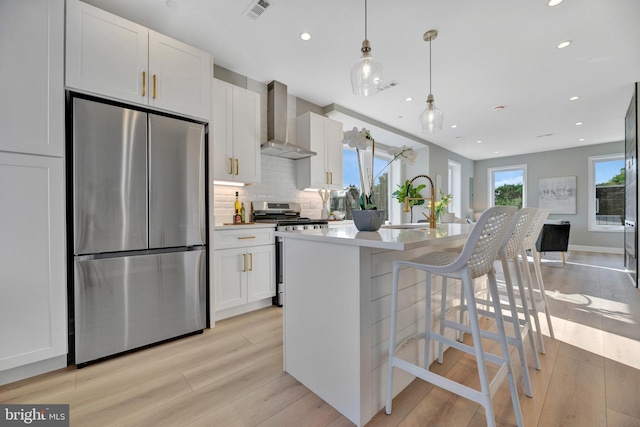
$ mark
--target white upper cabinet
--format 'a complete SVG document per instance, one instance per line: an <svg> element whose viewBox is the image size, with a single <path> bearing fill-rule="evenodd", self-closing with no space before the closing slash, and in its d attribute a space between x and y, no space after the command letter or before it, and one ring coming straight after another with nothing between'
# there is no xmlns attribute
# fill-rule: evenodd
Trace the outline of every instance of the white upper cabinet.
<svg viewBox="0 0 640 427"><path fill-rule="evenodd" d="M310 188L327 188L331 190L343 190L343 158L342 154L343 146L342 142L343 134L343 128L342 123L314 113L308 112L296 118L297 141L298 145L316 152L316 156L297 160L297 171L298 175L297 184L299 189Z"/></svg>
<svg viewBox="0 0 640 427"><path fill-rule="evenodd" d="M0 6L0 56L2 63L0 67L0 97L3 107L0 116L0 151L5 151L62 157L64 153L64 93L63 89L64 75L64 0L31 0L29 1L1 1Z"/></svg>
<svg viewBox="0 0 640 427"><path fill-rule="evenodd" d="M260 183L260 95L256 93L214 78L212 95L213 125L213 175L215 180L231 181L246 183Z"/></svg>
<svg viewBox="0 0 640 427"><path fill-rule="evenodd" d="M209 54L132 22L77 0L67 0L66 85L70 88L128 102L145 105L209 121L210 116L210 104L209 97L212 74L212 58Z"/></svg>

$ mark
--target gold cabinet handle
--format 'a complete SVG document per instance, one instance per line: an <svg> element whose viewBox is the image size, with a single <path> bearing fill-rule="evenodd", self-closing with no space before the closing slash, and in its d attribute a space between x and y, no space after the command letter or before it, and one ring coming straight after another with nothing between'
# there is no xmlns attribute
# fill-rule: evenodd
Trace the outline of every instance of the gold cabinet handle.
<svg viewBox="0 0 640 427"><path fill-rule="evenodd" d="M243 270L241 271L246 272L247 270L247 265L246 254L243 254Z"/></svg>
<svg viewBox="0 0 640 427"><path fill-rule="evenodd" d="M239 161L236 157L235 161L236 165L236 170L235 175L238 175L239 173Z"/></svg>
<svg viewBox="0 0 640 427"><path fill-rule="evenodd" d="M253 260L252 253L250 253L249 256L250 260L250 264L249 271L253 271Z"/></svg>
<svg viewBox="0 0 640 427"><path fill-rule="evenodd" d="M330 178L330 184L333 184L333 181L332 172L329 172Z"/></svg>
<svg viewBox="0 0 640 427"><path fill-rule="evenodd" d="M238 240L253 239L257 238L255 237L257 236L243 236L241 237L237 237Z"/></svg>
<svg viewBox="0 0 640 427"><path fill-rule="evenodd" d="M153 99L156 99L157 91L157 77L155 73L153 76Z"/></svg>
<svg viewBox="0 0 640 427"><path fill-rule="evenodd" d="M146 97L146 71L142 71L142 96L145 97Z"/></svg>
<svg viewBox="0 0 640 427"><path fill-rule="evenodd" d="M325 183L328 184L329 182L329 173L327 172L325 172Z"/></svg>
<svg viewBox="0 0 640 427"><path fill-rule="evenodd" d="M229 174L232 175L233 173L233 160L230 156L229 158Z"/></svg>

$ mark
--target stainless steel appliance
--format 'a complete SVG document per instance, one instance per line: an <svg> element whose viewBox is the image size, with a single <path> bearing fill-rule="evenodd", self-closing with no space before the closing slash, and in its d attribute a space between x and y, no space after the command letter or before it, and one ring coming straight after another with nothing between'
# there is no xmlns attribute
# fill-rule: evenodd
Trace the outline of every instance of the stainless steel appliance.
<svg viewBox="0 0 640 427"><path fill-rule="evenodd" d="M73 363L80 366L98 359L201 330L206 326L206 271L205 125L101 102L75 95L70 97L69 111L72 121L71 182L68 189L73 216L73 236L69 241L73 255L70 321L70 345Z"/></svg>
<svg viewBox="0 0 640 427"><path fill-rule="evenodd" d="M290 231L328 228L328 221L301 217L301 207L299 203L291 202L253 202L253 218L254 222L265 223L276 223L276 231ZM283 271L283 247L282 238L276 236L276 295L273 300L274 305L282 306L285 286Z"/></svg>

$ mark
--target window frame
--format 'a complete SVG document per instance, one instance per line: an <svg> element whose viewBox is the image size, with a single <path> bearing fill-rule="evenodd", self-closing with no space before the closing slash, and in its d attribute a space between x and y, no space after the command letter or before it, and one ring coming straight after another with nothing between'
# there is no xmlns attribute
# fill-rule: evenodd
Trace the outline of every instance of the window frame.
<svg viewBox="0 0 640 427"><path fill-rule="evenodd" d="M619 154L614 154L591 156L588 157L588 231L593 232L624 232L624 225L613 225L597 224L596 217L596 175L595 171L596 165L599 162L618 160L622 160L624 165L625 157L624 153L617 153Z"/></svg>
<svg viewBox="0 0 640 427"><path fill-rule="evenodd" d="M488 185L488 206L491 207L495 206L495 172L516 171L522 171L523 177L523 183L522 208L527 207L527 164L520 164L518 165L514 165L495 167L491 167L487 169Z"/></svg>

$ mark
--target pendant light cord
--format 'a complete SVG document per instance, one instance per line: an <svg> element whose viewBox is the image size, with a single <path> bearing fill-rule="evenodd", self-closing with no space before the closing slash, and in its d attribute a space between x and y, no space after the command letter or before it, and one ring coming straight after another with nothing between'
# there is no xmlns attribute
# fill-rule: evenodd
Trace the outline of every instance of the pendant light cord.
<svg viewBox="0 0 640 427"><path fill-rule="evenodd" d="M367 40L367 0L365 0L365 33L365 40Z"/></svg>
<svg viewBox="0 0 640 427"><path fill-rule="evenodd" d="M432 93L432 75L431 62L432 64L431 55L431 47L432 37L430 37L429 40L429 70L430 88L430 96Z"/></svg>

